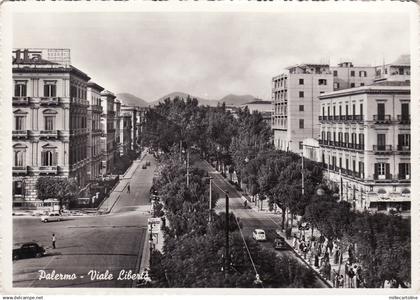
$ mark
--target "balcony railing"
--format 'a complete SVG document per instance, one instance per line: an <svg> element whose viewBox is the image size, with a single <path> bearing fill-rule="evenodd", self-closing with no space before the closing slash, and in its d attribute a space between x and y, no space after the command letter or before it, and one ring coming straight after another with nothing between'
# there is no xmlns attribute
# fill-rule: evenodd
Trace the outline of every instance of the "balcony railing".
<svg viewBox="0 0 420 300"><path fill-rule="evenodd" d="M58 170L58 167L56 166L39 166L38 169L40 173L51 173L56 174Z"/></svg>
<svg viewBox="0 0 420 300"><path fill-rule="evenodd" d="M361 151L364 151L364 144L355 144L354 147L354 149Z"/></svg>
<svg viewBox="0 0 420 300"><path fill-rule="evenodd" d="M397 151L403 153L410 153L411 149L409 148L412 148L408 145L398 145L397 147Z"/></svg>
<svg viewBox="0 0 420 300"><path fill-rule="evenodd" d="M27 138L28 136L28 131L26 130L13 130L12 133L13 138Z"/></svg>
<svg viewBox="0 0 420 300"><path fill-rule="evenodd" d="M328 116L328 120L330 121L333 120L333 116Z"/></svg>
<svg viewBox="0 0 420 300"><path fill-rule="evenodd" d="M411 115L399 115L398 114L397 119L400 124L410 124L411 122Z"/></svg>
<svg viewBox="0 0 420 300"><path fill-rule="evenodd" d="M27 172L27 166L13 166L13 173L24 174L28 173Z"/></svg>
<svg viewBox="0 0 420 300"><path fill-rule="evenodd" d="M72 97L70 100L71 103L73 104L77 104L82 105L89 106L89 102L86 100L75 97Z"/></svg>
<svg viewBox="0 0 420 300"><path fill-rule="evenodd" d="M15 105L25 105L29 104L30 97L23 96L25 97L14 96L12 99L12 104Z"/></svg>
<svg viewBox="0 0 420 300"><path fill-rule="evenodd" d="M336 121L340 120L340 116L335 116L332 118Z"/></svg>
<svg viewBox="0 0 420 300"><path fill-rule="evenodd" d="M387 181L392 180L392 174L379 174L375 173L373 177L375 181L381 181L385 180Z"/></svg>
<svg viewBox="0 0 420 300"><path fill-rule="evenodd" d="M353 118L353 120L359 122L363 121L364 117L363 119L363 115L354 115Z"/></svg>
<svg viewBox="0 0 420 300"><path fill-rule="evenodd" d="M351 115L346 115L346 120L348 121L352 121L353 120L353 116Z"/></svg>
<svg viewBox="0 0 420 300"><path fill-rule="evenodd" d="M40 100L40 105L58 105L60 102L60 98L58 97L41 97Z"/></svg>
<svg viewBox="0 0 420 300"><path fill-rule="evenodd" d="M384 153L388 153L392 152L392 145L373 145L373 151L378 154Z"/></svg>
<svg viewBox="0 0 420 300"><path fill-rule="evenodd" d="M341 114L340 119L341 121L345 121L346 120L346 116L342 115Z"/></svg>
<svg viewBox="0 0 420 300"><path fill-rule="evenodd" d="M391 115L373 115L373 119L375 123L382 124L391 123Z"/></svg>
<svg viewBox="0 0 420 300"><path fill-rule="evenodd" d="M405 180L409 180L411 179L411 175L409 174L398 174L398 180L404 181Z"/></svg>
<svg viewBox="0 0 420 300"><path fill-rule="evenodd" d="M57 138L58 136L58 130L41 130L40 133L40 138Z"/></svg>

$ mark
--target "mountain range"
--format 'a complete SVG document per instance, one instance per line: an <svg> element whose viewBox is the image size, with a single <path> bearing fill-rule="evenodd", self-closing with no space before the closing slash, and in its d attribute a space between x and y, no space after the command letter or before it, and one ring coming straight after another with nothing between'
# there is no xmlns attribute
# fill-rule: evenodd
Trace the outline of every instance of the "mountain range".
<svg viewBox="0 0 420 300"><path fill-rule="evenodd" d="M218 100L216 99L212 100L203 98L188 94L184 92L172 92L153 101L149 102L143 99L129 93L119 93L116 95L125 105L132 106L138 106L143 107L154 106L165 99L170 98L172 101L175 97L186 98L189 96L197 99L200 105L211 106L216 106L220 104L224 103L229 106L239 106L246 103L250 102L256 99L256 97L249 95L238 95L230 94L225 96Z"/></svg>

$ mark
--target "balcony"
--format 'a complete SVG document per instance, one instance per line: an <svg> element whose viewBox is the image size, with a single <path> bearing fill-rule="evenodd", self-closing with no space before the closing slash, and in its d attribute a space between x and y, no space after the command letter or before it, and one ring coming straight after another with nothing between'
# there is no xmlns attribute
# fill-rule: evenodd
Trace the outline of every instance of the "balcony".
<svg viewBox="0 0 420 300"><path fill-rule="evenodd" d="M56 166L39 166L38 169L39 173L52 174L57 174L58 170L58 167Z"/></svg>
<svg viewBox="0 0 420 300"><path fill-rule="evenodd" d="M327 119L328 117L328 121L332 121L333 120L333 116L328 116Z"/></svg>
<svg viewBox="0 0 420 300"><path fill-rule="evenodd" d="M411 175L409 174L398 174L398 181L403 182L410 182L411 180Z"/></svg>
<svg viewBox="0 0 420 300"><path fill-rule="evenodd" d="M73 98L70 98L70 103L73 104L81 105L85 106L89 106L89 102L86 100L75 97L71 97Z"/></svg>
<svg viewBox="0 0 420 300"><path fill-rule="evenodd" d="M333 120L336 121L340 120L340 116L333 116Z"/></svg>
<svg viewBox="0 0 420 300"><path fill-rule="evenodd" d="M57 139L58 137L58 130L41 130L40 133L40 138L43 139L43 138L48 139Z"/></svg>
<svg viewBox="0 0 420 300"><path fill-rule="evenodd" d="M403 124L410 124L411 122L411 115L397 115L397 117L398 123Z"/></svg>
<svg viewBox="0 0 420 300"><path fill-rule="evenodd" d="M13 139L24 139L28 138L28 131L26 130L13 130L12 133Z"/></svg>
<svg viewBox="0 0 420 300"><path fill-rule="evenodd" d="M364 118L363 115L353 115L353 121L357 122L358 123L363 123Z"/></svg>
<svg viewBox="0 0 420 300"><path fill-rule="evenodd" d="M324 144L324 140L320 139L318 140L319 144L319 145L323 145Z"/></svg>
<svg viewBox="0 0 420 300"><path fill-rule="evenodd" d="M373 115L373 119L376 124L387 124L391 123L391 115Z"/></svg>
<svg viewBox="0 0 420 300"><path fill-rule="evenodd" d="M399 154L407 154L409 155L411 151L410 147L411 148L409 145L398 145L397 148L397 152L398 150Z"/></svg>
<svg viewBox="0 0 420 300"><path fill-rule="evenodd" d="M377 174L375 173L373 177L374 180L379 182L380 181L391 181L392 179L392 175L390 174Z"/></svg>
<svg viewBox="0 0 420 300"><path fill-rule="evenodd" d="M353 149L354 144L352 143L347 143L347 148Z"/></svg>
<svg viewBox="0 0 420 300"><path fill-rule="evenodd" d="M364 144L354 144L354 148L356 151L360 151L363 152L364 150Z"/></svg>
<svg viewBox="0 0 420 300"><path fill-rule="evenodd" d="M375 153L376 154L383 154L381 155L387 154L391 154L392 152L392 145L373 145L373 150Z"/></svg>
<svg viewBox="0 0 420 300"><path fill-rule="evenodd" d="M13 166L13 173L16 174L24 175L27 174L27 168L28 170L27 166Z"/></svg>
<svg viewBox="0 0 420 300"><path fill-rule="evenodd" d="M30 100L30 97L25 97L27 96L22 97L18 96L14 96L12 99L12 104L15 105L28 105Z"/></svg>
<svg viewBox="0 0 420 300"><path fill-rule="evenodd" d="M40 105L59 105L60 102L60 98L58 97L41 97L40 100Z"/></svg>

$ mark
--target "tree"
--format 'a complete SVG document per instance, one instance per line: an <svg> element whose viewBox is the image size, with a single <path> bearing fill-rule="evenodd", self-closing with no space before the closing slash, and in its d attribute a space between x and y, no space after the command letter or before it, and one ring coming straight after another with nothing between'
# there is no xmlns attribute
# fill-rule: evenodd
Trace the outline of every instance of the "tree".
<svg viewBox="0 0 420 300"><path fill-rule="evenodd" d="M56 177L50 176L46 177L42 176L43 177L39 177L36 183L37 194L38 198L44 201L45 199L54 198L59 201L59 205L60 211L64 205L68 205L71 201L76 199L78 194L78 186L76 182L73 178L61 177Z"/></svg>

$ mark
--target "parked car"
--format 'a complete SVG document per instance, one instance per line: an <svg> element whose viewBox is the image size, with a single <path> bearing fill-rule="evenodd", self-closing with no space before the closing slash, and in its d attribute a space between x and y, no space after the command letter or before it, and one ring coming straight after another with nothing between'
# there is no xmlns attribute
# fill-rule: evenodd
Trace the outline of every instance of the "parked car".
<svg viewBox="0 0 420 300"><path fill-rule="evenodd" d="M252 235L254 240L259 241L265 241L266 239L266 235L264 230L262 229L256 229L254 230Z"/></svg>
<svg viewBox="0 0 420 300"><path fill-rule="evenodd" d="M59 213L55 212L51 212L41 217L41 221L46 223L49 222L56 221L60 221L62 220L62 216Z"/></svg>
<svg viewBox="0 0 420 300"><path fill-rule="evenodd" d="M43 256L45 252L45 249L34 242L30 242L32 243L27 243L23 244L20 248L13 249L13 260L21 259L22 258L39 257Z"/></svg>
<svg viewBox="0 0 420 300"><path fill-rule="evenodd" d="M285 238L279 237L274 239L273 245L274 249L279 250L286 250L290 248L284 239Z"/></svg>

